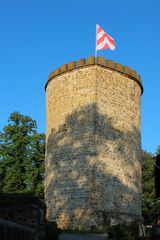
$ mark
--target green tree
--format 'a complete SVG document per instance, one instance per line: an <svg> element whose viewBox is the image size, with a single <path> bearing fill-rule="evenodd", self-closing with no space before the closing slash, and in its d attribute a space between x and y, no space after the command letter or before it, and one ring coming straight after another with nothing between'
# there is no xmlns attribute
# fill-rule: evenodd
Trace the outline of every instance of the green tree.
<svg viewBox="0 0 160 240"><path fill-rule="evenodd" d="M159 155L160 153L160 145L159 145L156 150L156 155Z"/></svg>
<svg viewBox="0 0 160 240"><path fill-rule="evenodd" d="M4 126L3 131L4 132L0 132L0 192L17 193L33 193L38 195L42 197L43 195L44 164L45 146L45 135L37 133L37 128L36 121L33 120L28 116L21 115L19 112L15 112L10 115L8 122L8 125Z"/></svg>
<svg viewBox="0 0 160 240"><path fill-rule="evenodd" d="M153 202L155 198L154 189L154 165L153 156L152 154L147 152L148 151L143 151L142 154L142 209L143 217L144 217L146 221L147 219L150 220L153 210Z"/></svg>
<svg viewBox="0 0 160 240"><path fill-rule="evenodd" d="M146 151L143 151L142 154L142 214L146 222L151 223L156 215L160 208L160 203L158 198L156 198L155 193L154 173L154 155ZM158 149L157 152L158 154Z"/></svg>

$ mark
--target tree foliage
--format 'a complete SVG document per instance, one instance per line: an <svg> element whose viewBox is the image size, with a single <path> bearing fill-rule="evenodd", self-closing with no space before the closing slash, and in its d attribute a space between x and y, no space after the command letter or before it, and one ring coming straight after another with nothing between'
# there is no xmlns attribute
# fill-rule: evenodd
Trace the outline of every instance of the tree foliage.
<svg viewBox="0 0 160 240"><path fill-rule="evenodd" d="M154 168L154 155L146 151L143 151L142 154L142 214L144 218L145 221L149 223L152 223L156 215L160 210L160 201L155 195ZM160 153L160 147L158 147L155 155L158 155L156 154Z"/></svg>
<svg viewBox="0 0 160 240"><path fill-rule="evenodd" d="M36 121L33 120L28 116L21 115L19 112L13 112L10 116L8 121L8 125L4 126L3 130L0 134L0 192L15 193L33 193L43 197L43 182L44 176L45 142L45 135L37 133L37 128Z"/></svg>

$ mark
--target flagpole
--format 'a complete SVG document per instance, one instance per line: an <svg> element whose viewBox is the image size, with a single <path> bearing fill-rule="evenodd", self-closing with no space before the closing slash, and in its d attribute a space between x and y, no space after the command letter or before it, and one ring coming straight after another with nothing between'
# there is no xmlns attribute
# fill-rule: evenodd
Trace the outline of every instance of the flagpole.
<svg viewBox="0 0 160 240"><path fill-rule="evenodd" d="M95 43L95 59L97 56L97 23L96 25L96 36L95 40L96 38Z"/></svg>

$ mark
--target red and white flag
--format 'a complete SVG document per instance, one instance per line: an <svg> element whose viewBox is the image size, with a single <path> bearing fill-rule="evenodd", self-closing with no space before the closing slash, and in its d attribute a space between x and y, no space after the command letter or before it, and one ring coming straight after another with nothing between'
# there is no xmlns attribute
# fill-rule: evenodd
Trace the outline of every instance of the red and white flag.
<svg viewBox="0 0 160 240"><path fill-rule="evenodd" d="M115 43L114 39L105 32L104 31L97 23L96 28L96 51L99 50L110 48L108 49L113 50L115 49Z"/></svg>

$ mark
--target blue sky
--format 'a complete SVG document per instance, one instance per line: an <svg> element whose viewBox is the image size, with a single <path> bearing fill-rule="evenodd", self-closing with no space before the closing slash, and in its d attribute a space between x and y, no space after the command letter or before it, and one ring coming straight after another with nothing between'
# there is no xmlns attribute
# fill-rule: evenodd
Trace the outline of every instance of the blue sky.
<svg viewBox="0 0 160 240"><path fill-rule="evenodd" d="M138 72L141 76L144 87L144 93L142 97L142 148L154 153L160 142L160 112L159 108L160 70L160 49L159 45L160 41L160 0L136 0L132 1L126 0L117 0L113 1L101 0L97 1L91 0L82 0L80 1L70 0L2 0L0 2L0 84L1 88L0 99L0 131L6 123L11 112L18 111L22 114L30 116L37 121L39 132L45 132L45 93L44 88L47 78L51 71L65 63L94 55L95 49L95 26L97 22L103 29L115 39L116 45L116 50L112 51L106 50L98 52L98 55L130 67Z"/></svg>

